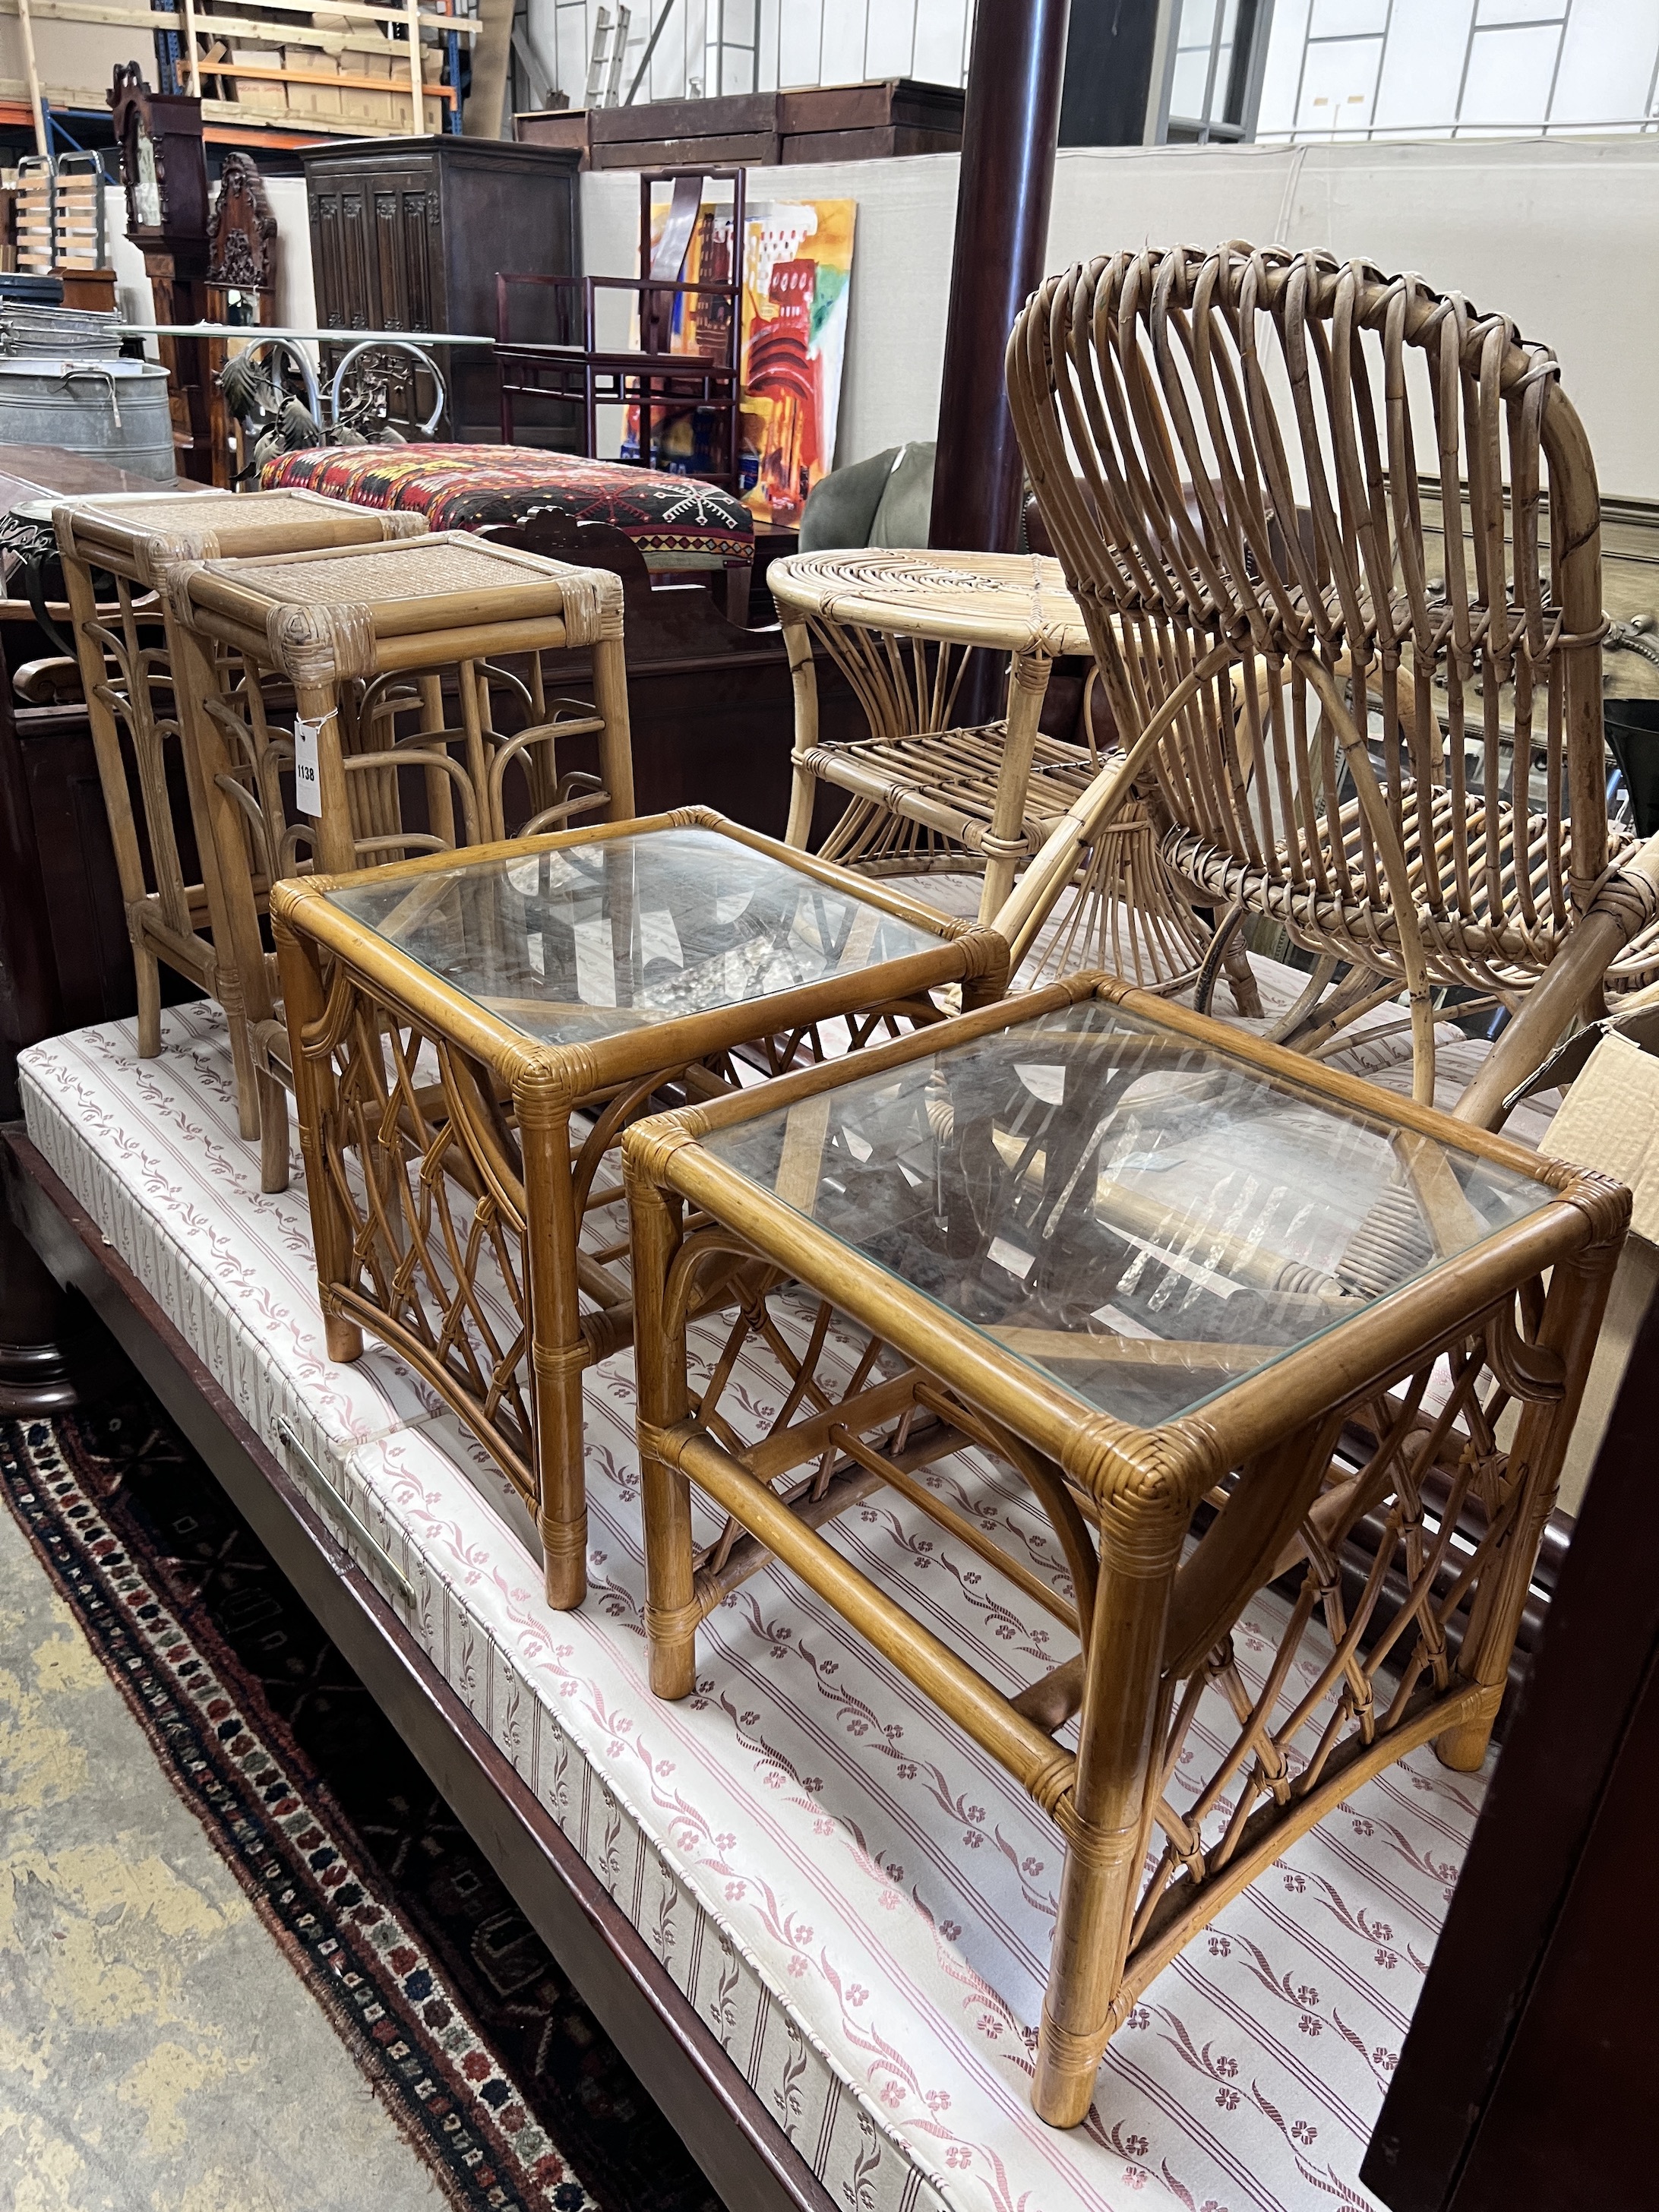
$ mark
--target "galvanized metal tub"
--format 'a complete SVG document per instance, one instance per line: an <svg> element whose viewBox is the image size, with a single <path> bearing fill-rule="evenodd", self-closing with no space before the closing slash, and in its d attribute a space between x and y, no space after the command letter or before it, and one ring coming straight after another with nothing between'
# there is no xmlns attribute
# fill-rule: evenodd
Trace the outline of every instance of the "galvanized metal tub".
<svg viewBox="0 0 1659 2212"><path fill-rule="evenodd" d="M172 480L175 469L167 369L156 363L123 359L94 362L0 359L0 443L51 446L107 461L131 472L162 480Z"/></svg>

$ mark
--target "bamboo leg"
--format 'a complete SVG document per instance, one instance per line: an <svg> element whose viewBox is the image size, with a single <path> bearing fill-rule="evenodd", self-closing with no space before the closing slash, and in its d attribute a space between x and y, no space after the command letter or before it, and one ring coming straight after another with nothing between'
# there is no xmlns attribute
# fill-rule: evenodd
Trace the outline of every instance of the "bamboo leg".
<svg viewBox="0 0 1659 2212"><path fill-rule="evenodd" d="M1561 1357L1565 1386L1560 1400L1528 1402L1522 1409L1510 1453L1510 1468L1521 1469L1528 1491L1501 1557L1475 1595L1457 1671L1486 1692L1486 1705L1480 1716L1447 1731L1433 1741L1437 1758L1455 1771L1476 1771L1483 1762L1502 1696L1540 1542L1555 1497L1562 1462L1580 1404L1623 1237L1588 1247L1553 1268L1537 1342Z"/></svg>
<svg viewBox="0 0 1659 2212"><path fill-rule="evenodd" d="M488 841L498 841L507 835L491 787L487 748L485 744L477 669L471 660L459 662L458 671L468 775L473 787L481 834Z"/></svg>
<svg viewBox="0 0 1659 2212"><path fill-rule="evenodd" d="M1502 1126L1504 1097L1534 1072L1565 1031L1591 988L1603 978L1607 963L1627 941L1629 922L1622 912L1610 908L1588 915L1573 926L1559 951L1483 1062L1480 1071L1454 1110L1455 1117L1487 1128ZM1620 873L1659 888L1659 836L1656 836L1621 859Z"/></svg>
<svg viewBox="0 0 1659 2212"><path fill-rule="evenodd" d="M576 1260L579 1231L570 1167L569 1109L544 1071L538 1069L515 1085L514 1095L524 1166L526 1208L525 1259L535 1422L534 1456L538 1532L543 1545L546 1601L555 1610L574 1609L585 1597L586 1521L584 1484L582 1374L590 1358L580 1331Z"/></svg>
<svg viewBox="0 0 1659 2212"><path fill-rule="evenodd" d="M679 1242L682 1205L649 1183L629 1163L627 1173L632 1249L640 1439L647 1580L646 1620L651 1689L659 1698L682 1698L694 1689L696 1620L690 1482L684 1471L665 1462L652 1448L657 1434L689 1416L684 1321L671 1334L665 1322L665 1292L668 1271Z"/></svg>
<svg viewBox="0 0 1659 2212"><path fill-rule="evenodd" d="M244 1142L256 1142L261 1136L262 1119L258 1079L238 970L234 957L228 957L222 966L216 955L215 994L225 1012L231 1052L238 1113L239 1134ZM215 924L216 941L229 942L228 923L222 939Z"/></svg>
<svg viewBox="0 0 1659 2212"><path fill-rule="evenodd" d="M450 777L441 769L428 769L425 775L429 827L452 849L457 842L454 812L454 798ZM427 673L418 678L421 713L420 727L423 732L439 733L445 726L441 676Z"/></svg>
<svg viewBox="0 0 1659 2212"><path fill-rule="evenodd" d="M90 629L99 620L88 568L82 560L69 556L62 564L94 747L123 901L132 944L138 1005L138 1049L141 1058L156 1057L161 1051L159 968L155 956L145 942L138 918L147 890L118 727L110 705L98 695L106 678L103 652Z"/></svg>
<svg viewBox="0 0 1659 2212"><path fill-rule="evenodd" d="M234 1054L240 1048L254 1069L257 1130L261 1144L261 1189L269 1194L286 1188L288 1178L287 1102L282 1084L258 1069L250 1033L275 1015L249 862L248 837L241 809L226 789L234 766L223 732L201 702L220 690L211 652L192 631L169 627L175 698L183 742L197 765L206 839L212 846L220 882L225 934L222 941L216 921L215 953L221 996L232 1025Z"/></svg>
<svg viewBox="0 0 1659 2212"><path fill-rule="evenodd" d="M240 968L237 959L222 855L214 831L206 781L197 739L197 719L188 714L175 682L174 712L214 952L213 992L225 1012L232 1054L240 1137L246 1142L258 1139L261 1128L260 1103ZM175 626L169 618L164 625L170 672L175 665Z"/></svg>
<svg viewBox="0 0 1659 2212"><path fill-rule="evenodd" d="M315 856L319 872L331 875L354 872L357 864L347 775L344 770L337 684L331 682L295 686L295 716L319 725L317 744L320 813L315 822Z"/></svg>
<svg viewBox="0 0 1659 2212"><path fill-rule="evenodd" d="M805 623L786 615L781 626L790 672L794 708L793 763L791 802L785 836L785 843L802 851L809 848L817 791L817 777L802 764L802 756L817 742L818 708L815 666L809 633Z"/></svg>
<svg viewBox="0 0 1659 2212"><path fill-rule="evenodd" d="M592 673L597 710L605 724L599 740L600 772L611 799L603 819L615 823L635 819L635 811L629 713L624 645L622 636L601 639L592 647Z"/></svg>
<svg viewBox="0 0 1659 2212"><path fill-rule="evenodd" d="M1156 1745L1162 1656L1175 1560L1115 1559L1109 1540L1103 1547L1080 1730L1074 1811L1042 2013L1032 2102L1040 2118L1057 2127L1076 2126L1089 2111L1101 2057L1117 2021L1116 2011L1157 1771Z"/></svg>
<svg viewBox="0 0 1659 2212"><path fill-rule="evenodd" d="M277 919L272 922L289 1024L295 1097L328 1356L332 1361L350 1362L363 1352L363 1333L356 1324L329 1310L330 1287L351 1280L352 1225L337 1196L326 1158L327 1133L336 1109L334 1072L325 1057L308 1055L302 1048L303 1030L322 1016L325 1000L317 948L311 941L299 939Z"/></svg>
<svg viewBox="0 0 1659 2212"><path fill-rule="evenodd" d="M1259 989L1249 962L1248 950L1241 934L1232 939L1224 950L1222 966L1237 1013L1244 1018L1260 1018L1263 1012Z"/></svg>
<svg viewBox="0 0 1659 2212"><path fill-rule="evenodd" d="M986 864L978 921L988 927L1013 888L1017 863L1027 852L1024 822L1030 767L1042 704L1053 665L1047 655L1018 653L1012 662L1007 697L1006 730L990 827L982 842Z"/></svg>

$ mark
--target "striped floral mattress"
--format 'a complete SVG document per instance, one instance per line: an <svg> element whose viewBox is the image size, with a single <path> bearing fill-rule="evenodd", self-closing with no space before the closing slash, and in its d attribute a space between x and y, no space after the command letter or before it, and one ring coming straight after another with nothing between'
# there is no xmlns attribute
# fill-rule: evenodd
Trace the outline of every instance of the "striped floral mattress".
<svg viewBox="0 0 1659 2212"><path fill-rule="evenodd" d="M139 1061L131 1024L97 1026L31 1048L21 1068L29 1135L273 1449L284 1421L408 1577L410 1629L576 1846L836 2199L860 2212L1279 2212L1372 2203L1356 2177L1478 1809L1481 1782L1442 1771L1426 1747L1366 1785L1231 1905L1155 1982L1109 2051L1086 2124L1060 2135L1036 2120L1027 2095L1061 1858L1058 1833L1008 1778L814 1597L776 1567L750 1580L702 1632L698 1693L669 1706L647 1691L631 1362L616 1358L586 1377L591 1597L574 1615L545 1609L522 1508L416 1377L382 1348L343 1367L325 1357L301 1173L283 1196L260 1194L255 1150L238 1140L229 1057L217 1009L199 1004L166 1013L162 1056ZM854 1561L1010 1692L1054 1663L1053 1619L906 1505L878 1493L836 1526ZM947 1494L1059 1578L1016 1483L968 1454L933 1471ZM775 1402L776 1379L757 1363L747 1380L757 1412Z"/></svg>

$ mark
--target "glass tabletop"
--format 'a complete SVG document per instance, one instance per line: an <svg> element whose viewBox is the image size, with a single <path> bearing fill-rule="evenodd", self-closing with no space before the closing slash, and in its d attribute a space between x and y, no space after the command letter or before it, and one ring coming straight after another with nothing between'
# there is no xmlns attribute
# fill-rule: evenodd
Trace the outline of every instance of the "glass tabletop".
<svg viewBox="0 0 1659 2212"><path fill-rule="evenodd" d="M722 833L696 826L657 830L509 859L467 861L397 881L368 871L329 892L330 901L401 952L526 1036L548 1044L574 1044L781 994L940 948L941 937Z"/></svg>
<svg viewBox="0 0 1659 2212"><path fill-rule="evenodd" d="M704 1149L1092 1407L1143 1427L1176 1418L1451 1256L1553 1202L1553 1190L1520 1172L1323 1100L1110 1005L1091 1000L708 1133Z"/></svg>

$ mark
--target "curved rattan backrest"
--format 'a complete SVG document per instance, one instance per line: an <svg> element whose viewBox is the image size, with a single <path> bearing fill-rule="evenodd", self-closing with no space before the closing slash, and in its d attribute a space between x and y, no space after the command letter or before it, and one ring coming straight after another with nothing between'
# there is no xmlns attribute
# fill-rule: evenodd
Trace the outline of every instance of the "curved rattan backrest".
<svg viewBox="0 0 1659 2212"><path fill-rule="evenodd" d="M1212 252L1178 248L1101 258L1047 281L1022 311L1007 350L1010 403L1029 474L1090 633L1125 746L1164 708L1170 726L1152 768L1169 816L1239 863L1341 910L1396 904L1403 858L1415 902L1447 925L1540 961L1588 900L1607 861L1599 648L1601 628L1598 501L1590 451L1548 349L1522 339L1511 321L1364 264L1233 243ZM1353 741L1368 730L1372 784Z"/></svg>

